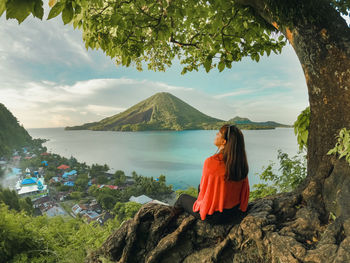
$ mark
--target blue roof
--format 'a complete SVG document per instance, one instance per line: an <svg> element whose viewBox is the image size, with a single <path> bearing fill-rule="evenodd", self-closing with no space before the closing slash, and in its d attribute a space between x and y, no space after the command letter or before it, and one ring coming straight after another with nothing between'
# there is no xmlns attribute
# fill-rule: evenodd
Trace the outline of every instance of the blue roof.
<svg viewBox="0 0 350 263"><path fill-rule="evenodd" d="M37 178L35 177L31 177L33 178L27 178L23 179L21 184L24 185L31 184L35 184L37 182Z"/></svg>
<svg viewBox="0 0 350 263"><path fill-rule="evenodd" d="M70 181L68 181L63 184L69 186L74 186L74 182Z"/></svg>
<svg viewBox="0 0 350 263"><path fill-rule="evenodd" d="M65 172L62 176L63 178L67 178L68 176L77 174L77 171L76 170L72 170L69 172Z"/></svg>

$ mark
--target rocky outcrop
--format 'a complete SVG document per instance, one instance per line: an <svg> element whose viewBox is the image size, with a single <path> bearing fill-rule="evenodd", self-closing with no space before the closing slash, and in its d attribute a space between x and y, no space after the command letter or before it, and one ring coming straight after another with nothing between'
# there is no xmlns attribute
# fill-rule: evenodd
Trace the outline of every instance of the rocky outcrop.
<svg viewBox="0 0 350 263"><path fill-rule="evenodd" d="M85 262L138 262L175 262L240 262L245 263L267 262L278 263L317 262L321 263L328 262L338 263L350 262L350 219L344 206L348 191L343 187L341 193L338 192L339 202L333 205L325 204L325 208L337 209L344 212L338 214L329 213L327 218L312 206L305 202L303 191L282 194L258 200L249 204L247 215L242 219L238 219L227 224L214 226L197 219L186 213L175 214L171 207L155 204L147 204L142 207L133 219L126 222L114 233L107 239L100 249L89 255ZM337 191L330 191L332 181L336 186L347 180L349 167L336 164L327 180L325 191L330 194L337 194Z"/></svg>

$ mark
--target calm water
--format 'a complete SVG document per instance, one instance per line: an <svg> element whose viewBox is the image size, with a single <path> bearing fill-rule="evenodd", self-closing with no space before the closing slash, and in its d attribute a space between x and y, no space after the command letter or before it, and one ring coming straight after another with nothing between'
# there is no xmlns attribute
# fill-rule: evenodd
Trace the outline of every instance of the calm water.
<svg viewBox="0 0 350 263"><path fill-rule="evenodd" d="M67 157L74 156L79 162L85 162L90 165L94 163L105 164L115 170L123 170L128 176L133 170L144 176L151 176L155 178L162 174L166 175L167 183L173 185L174 189L185 188L189 186L198 186L201 177L202 165L205 159L217 152L213 142L217 131L207 131L203 130L189 131L136 132L82 131L66 131L62 128L47 128L45 129L28 129L32 137L50 139L45 144L49 151ZM251 185L258 183L259 179L256 173L262 172L262 167L268 165L270 160L277 163L277 152L279 148L285 152L292 155L296 154L298 149L295 136L292 128L281 128L273 130L249 130L243 131L245 138L248 160L250 168L249 178Z"/></svg>

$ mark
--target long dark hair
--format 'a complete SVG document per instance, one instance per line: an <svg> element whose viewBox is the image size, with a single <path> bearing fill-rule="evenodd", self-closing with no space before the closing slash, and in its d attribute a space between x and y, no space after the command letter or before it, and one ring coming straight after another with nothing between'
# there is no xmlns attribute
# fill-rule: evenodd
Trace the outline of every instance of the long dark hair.
<svg viewBox="0 0 350 263"><path fill-rule="evenodd" d="M242 133L240 129L233 125L225 125L220 128L220 132L226 141L225 147L222 152L223 154L223 160L225 164L226 168L225 175L225 180L235 181L239 181L247 177L249 169L247 159L245 148L244 138Z"/></svg>

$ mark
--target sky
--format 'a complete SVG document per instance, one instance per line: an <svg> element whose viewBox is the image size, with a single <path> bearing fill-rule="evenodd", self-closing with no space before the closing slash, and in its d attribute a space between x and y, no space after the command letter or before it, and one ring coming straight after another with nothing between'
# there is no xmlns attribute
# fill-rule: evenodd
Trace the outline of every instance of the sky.
<svg viewBox="0 0 350 263"><path fill-rule="evenodd" d="M283 48L282 54L265 56L257 63L248 58L234 63L231 69L226 69L221 73L216 70L206 73L204 69L181 75L182 66L177 61L165 72L157 72L145 70L141 72L132 67L127 68L115 65L112 59L99 50L86 50L79 30L74 30L71 25L64 25L60 17L50 20L40 20L30 17L20 25L14 20L6 20L4 14L0 19L0 100L13 114L25 128L63 127L77 125L98 120L121 112L158 92L169 92L207 115L220 119L227 120L237 116L246 117L254 121L275 121L286 124L293 124L300 112L308 106L307 86L299 61L290 44ZM44 18L48 14L47 9Z"/></svg>

